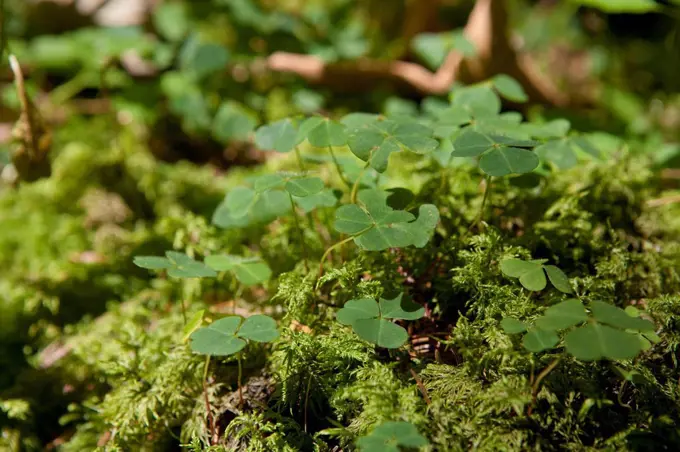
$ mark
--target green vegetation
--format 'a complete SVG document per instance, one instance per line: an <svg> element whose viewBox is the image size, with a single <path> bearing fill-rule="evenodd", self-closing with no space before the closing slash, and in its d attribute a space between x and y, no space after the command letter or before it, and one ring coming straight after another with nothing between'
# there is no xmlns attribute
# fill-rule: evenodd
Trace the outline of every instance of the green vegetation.
<svg viewBox="0 0 680 452"><path fill-rule="evenodd" d="M3 110L16 124L14 139L0 151L0 451L251 451L676 450L680 445L680 184L679 89L660 64L647 64L639 48L661 55L680 34L676 28L643 40L617 35L614 12L636 12L625 19L680 25L673 1L571 1L545 7L523 1L397 2L390 12L381 2L166 1L155 7L143 26L36 29L38 11L21 2L5 0L2 51L13 56L2 98ZM573 84L583 73L537 80L506 41L487 54L484 36L495 36L507 18L540 68L561 31L594 65L578 94ZM439 90L437 80L450 69L452 78ZM411 74L436 70L424 82Z"/></svg>

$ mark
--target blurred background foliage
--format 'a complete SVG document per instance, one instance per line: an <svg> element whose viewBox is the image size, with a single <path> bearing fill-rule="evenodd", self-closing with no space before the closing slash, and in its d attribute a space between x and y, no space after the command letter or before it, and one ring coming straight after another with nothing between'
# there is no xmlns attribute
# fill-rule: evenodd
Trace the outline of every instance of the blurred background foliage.
<svg viewBox="0 0 680 452"><path fill-rule="evenodd" d="M59 434L58 420L77 392L59 387L61 370L47 370L55 341L107 311L108 303L144 296L151 276L132 265L133 255L158 254L174 245L191 248L199 236L217 250L247 237L212 236L206 220L224 195L225 181L215 176L227 168L263 162L263 155L252 143L253 130L262 123L297 114L332 115L358 111L419 115L446 102L448 89L428 90L403 78L403 67L432 75L447 70L447 58L453 50L473 62L480 58L488 63L481 71L462 70L452 76L454 84L475 83L503 71L516 52L522 60L531 60L537 73L527 79L551 84L560 97L533 98L521 111L536 121L567 117L575 130L594 133L599 148L626 149L677 175L680 161L680 8L678 0L479 0L495 7L494 20L468 23L474 0L4 0L0 73L0 309L0 424L20 427L3 430L4 442L39 451ZM53 162L52 177L23 185L11 165L11 131L22 110L7 56L11 51L17 58L26 77L26 89L54 136L48 158ZM270 257L282 270L294 265L285 251L288 244L276 244ZM155 280L155 289L168 300L182 296L179 289ZM486 55L481 42L496 43ZM21 428L32 434L12 438Z"/></svg>

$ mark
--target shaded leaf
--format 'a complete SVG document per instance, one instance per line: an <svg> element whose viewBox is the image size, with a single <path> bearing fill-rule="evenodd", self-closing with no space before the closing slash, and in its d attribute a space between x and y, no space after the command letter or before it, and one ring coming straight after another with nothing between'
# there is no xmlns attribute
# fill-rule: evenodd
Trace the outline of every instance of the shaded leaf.
<svg viewBox="0 0 680 452"><path fill-rule="evenodd" d="M570 294L574 292L565 273L557 267L553 265L544 265L543 267L545 270L550 281L555 288L564 293Z"/></svg>
<svg viewBox="0 0 680 452"><path fill-rule="evenodd" d="M528 272L535 270L538 266L539 269L541 266L531 262L513 258L508 259L504 259L500 264L500 268L502 272L506 275L514 278L518 278Z"/></svg>
<svg viewBox="0 0 680 452"><path fill-rule="evenodd" d="M623 329L629 329L641 331L654 331L654 325L648 320L637 317L631 317L623 310L610 304L598 301L592 301L590 304L590 308L595 319L602 323L615 327Z"/></svg>
<svg viewBox="0 0 680 452"><path fill-rule="evenodd" d="M606 358L615 360L624 359L633 359L642 349L642 345L635 335L603 325L592 323L571 331L566 335L564 340L567 351L576 358L583 361L591 361Z"/></svg>
<svg viewBox="0 0 680 452"><path fill-rule="evenodd" d="M482 155L479 164L480 169L486 174L499 177L511 174L521 174L533 171L540 163L539 159L534 152L524 149L513 147L504 147L494 148Z"/></svg>
<svg viewBox="0 0 680 452"><path fill-rule="evenodd" d="M416 320L423 317L425 312L423 307L407 299L403 299L403 292L392 299L387 299L381 298L379 303L380 311L382 317L388 319Z"/></svg>
<svg viewBox="0 0 680 452"><path fill-rule="evenodd" d="M245 141L249 139L250 135L257 125L257 121L256 117L241 106L231 101L222 104L219 109L214 119L212 127L212 136L222 143L227 143L233 140L241 141Z"/></svg>
<svg viewBox="0 0 680 452"><path fill-rule="evenodd" d="M182 342L187 342L192 334L201 326L203 322L203 317L206 310L199 310L189 319L183 329L183 333Z"/></svg>
<svg viewBox="0 0 680 452"><path fill-rule="evenodd" d="M519 279L522 286L529 290L534 291L539 291L545 288L547 283L545 274L542 267L540 265L535 269L530 271L523 274Z"/></svg>
<svg viewBox="0 0 680 452"><path fill-rule="evenodd" d="M544 330L548 330L555 331L565 329L580 324L588 319L587 313L581 301L577 299L569 299L548 308L542 317L536 319L536 326Z"/></svg>

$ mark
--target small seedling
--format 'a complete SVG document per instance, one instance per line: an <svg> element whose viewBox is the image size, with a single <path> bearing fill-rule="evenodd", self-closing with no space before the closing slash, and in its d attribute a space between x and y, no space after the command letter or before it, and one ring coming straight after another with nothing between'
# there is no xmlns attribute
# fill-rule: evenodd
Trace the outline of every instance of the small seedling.
<svg viewBox="0 0 680 452"><path fill-rule="evenodd" d="M518 278L523 287L532 291L539 291L544 289L547 285L546 274L555 288L564 293L571 294L573 291L568 278L559 268L553 265L544 265L547 260L543 259L526 261L512 258L503 260L500 264L501 271L507 276L514 278Z"/></svg>
<svg viewBox="0 0 680 452"><path fill-rule="evenodd" d="M241 316L231 316L220 319L205 327L199 328L191 334L191 349L195 352L207 356L206 367L208 366L210 356L226 356L237 354L238 368L238 387L240 404L243 403L241 380L242 376L242 358L239 352L246 347L248 341L265 343L275 341L279 336L275 320L265 315L254 315L243 320Z"/></svg>
<svg viewBox="0 0 680 452"><path fill-rule="evenodd" d="M407 342L408 334L405 329L391 321L396 319L407 320L416 320L422 318L425 309L403 298L403 292L392 299L380 298L379 303L372 299L357 299L349 300L337 314L337 319L341 324L350 326L358 336L365 340L384 348L399 348Z"/></svg>
<svg viewBox="0 0 680 452"><path fill-rule="evenodd" d="M398 452L404 448L421 448L429 444L426 438L420 434L416 427L412 423L401 421L388 421L375 428L369 435L359 438L356 443L361 452Z"/></svg>

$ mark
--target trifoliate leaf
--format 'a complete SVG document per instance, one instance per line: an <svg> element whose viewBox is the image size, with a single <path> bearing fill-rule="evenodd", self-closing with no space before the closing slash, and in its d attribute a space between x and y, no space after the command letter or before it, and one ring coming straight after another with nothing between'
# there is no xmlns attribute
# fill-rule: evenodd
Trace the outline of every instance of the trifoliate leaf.
<svg viewBox="0 0 680 452"><path fill-rule="evenodd" d="M387 299L381 298L379 302L381 317L387 319L417 320L423 317L425 312L423 307L407 299L403 299L403 293L401 293L392 299Z"/></svg>
<svg viewBox="0 0 680 452"><path fill-rule="evenodd" d="M571 127L571 123L567 119L559 118L543 124L526 124L530 127L532 137L544 139L557 138L562 138L566 136Z"/></svg>
<svg viewBox="0 0 680 452"><path fill-rule="evenodd" d="M535 323L540 329L554 331L565 329L579 324L587 320L587 313L581 301L577 299L569 299L548 308L542 317L538 318Z"/></svg>
<svg viewBox="0 0 680 452"><path fill-rule="evenodd" d="M399 446L410 448L420 448L428 445L427 439L419 433L416 427L411 423L400 421L388 421L375 428L369 435L359 438L356 444L361 452L399 452Z"/></svg>
<svg viewBox="0 0 680 452"><path fill-rule="evenodd" d="M321 207L333 207L337 204L338 198L333 190L329 188L326 188L316 194L304 197L294 197L294 201L305 213Z"/></svg>
<svg viewBox="0 0 680 452"><path fill-rule="evenodd" d="M247 215L257 199L257 193L253 190L247 187L236 187L227 194L224 202L227 210L235 219Z"/></svg>
<svg viewBox="0 0 680 452"><path fill-rule="evenodd" d="M360 112L354 112L346 115L342 118L340 122L344 125L350 129L360 128L377 121L380 119L380 115Z"/></svg>
<svg viewBox="0 0 680 452"><path fill-rule="evenodd" d="M246 318L236 334L240 337L257 342L271 342L275 340L279 337L279 333L277 329L276 321L269 316L257 314Z"/></svg>
<svg viewBox="0 0 680 452"><path fill-rule="evenodd" d="M354 235L374 225L374 223L369 214L356 204L351 204L349 205L345 205L336 210L335 217L334 228L339 232Z"/></svg>
<svg viewBox="0 0 680 452"><path fill-rule="evenodd" d="M541 266L535 269L525 273L519 278L520 283L527 289L533 291L539 291L545 288L547 283L546 279L545 274Z"/></svg>
<svg viewBox="0 0 680 452"><path fill-rule="evenodd" d="M319 147L344 146L347 142L346 129L344 125L340 123L330 119L315 116L307 119L300 125L298 133L298 142L306 139L312 146Z"/></svg>
<svg viewBox="0 0 680 452"><path fill-rule="evenodd" d="M559 339L557 335L554 331L550 331L534 328L527 332L523 339L523 346L530 351L536 353L553 348L558 343Z"/></svg>
<svg viewBox="0 0 680 452"><path fill-rule="evenodd" d="M242 106L230 101L222 104L219 109L214 119L212 127L212 136L222 143L227 143L233 140L240 141L245 141L249 139L251 133L257 125L257 121L256 117Z"/></svg>
<svg viewBox="0 0 680 452"><path fill-rule="evenodd" d="M604 358L615 360L632 359L642 350L642 345L637 336L608 326L595 323L589 323L589 324L571 331L566 335L564 341L566 350L576 358L583 361L589 361L598 360Z"/></svg>
<svg viewBox="0 0 680 452"><path fill-rule="evenodd" d="M232 271L238 281L247 286L258 284L268 281L271 276L271 270L267 264L258 258L244 258L240 256L228 255L213 255L205 257L205 263L211 268L217 271Z"/></svg>
<svg viewBox="0 0 680 452"><path fill-rule="evenodd" d="M352 152L361 160L369 162L370 166L379 172L385 172L391 153L403 150L421 154L430 153L437 148L438 142L432 138L432 130L415 122L408 122L388 120L373 121L361 127L353 129L349 132L348 144Z"/></svg>
<svg viewBox="0 0 680 452"><path fill-rule="evenodd" d="M399 348L408 341L408 334L405 329L387 320L381 319L358 319L354 321L352 326L355 333L363 339L384 348Z"/></svg>
<svg viewBox="0 0 680 452"><path fill-rule="evenodd" d="M555 288L564 293L570 294L574 292L565 273L557 267L553 265L544 265L543 267L545 270L550 281Z"/></svg>
<svg viewBox="0 0 680 452"><path fill-rule="evenodd" d="M231 355L240 351L246 346L246 342L242 339L235 337L236 333L242 321L241 317L235 316L231 316L220 319L205 327L196 330L191 336L191 349L196 352L204 355L221 356Z"/></svg>
<svg viewBox="0 0 680 452"><path fill-rule="evenodd" d="M307 197L318 193L324 188L324 184L322 180L316 177L307 177L303 178L297 178L286 181L285 188L287 192L294 196L301 197Z"/></svg>
<svg viewBox="0 0 680 452"><path fill-rule="evenodd" d="M420 207L420 217L416 220L414 216L409 212L393 209L387 205L387 193L379 190L367 189L359 192L358 199L364 208L354 205L341 206L336 212L335 229L341 232L356 235L354 241L362 248L373 251L383 250L392 247L403 247L413 245L421 247L427 242L439 218L435 206L425 205Z"/></svg>
<svg viewBox="0 0 680 452"><path fill-rule="evenodd" d="M155 269L167 269L169 276L177 278L206 277L213 277L217 274L202 263L194 260L185 254L173 251L166 251L166 257L140 256L134 258L134 263L142 268Z"/></svg>
<svg viewBox="0 0 680 452"><path fill-rule="evenodd" d="M272 150L281 153L286 153L291 151L299 143L298 136L298 132L291 119L285 118L258 128L255 134L255 143L257 147L263 150Z"/></svg>
<svg viewBox="0 0 680 452"><path fill-rule="evenodd" d="M375 318L380 316L380 311L378 303L372 299L353 299L345 303L344 307L337 312L337 320L342 324L352 326L356 320L363 319L368 319Z"/></svg>
<svg viewBox="0 0 680 452"><path fill-rule="evenodd" d="M497 91L504 97L509 100L523 103L528 101L528 97L521 84L511 77L504 74L498 74L492 80L492 82Z"/></svg>
<svg viewBox="0 0 680 452"><path fill-rule="evenodd" d="M474 118L484 118L498 116L501 109L501 101L497 94L488 86L472 86L470 87L465 87L455 90L451 93L453 106L462 108Z"/></svg>
<svg viewBox="0 0 680 452"><path fill-rule="evenodd" d="M272 221L278 217L287 214L291 209L291 205L288 196L285 192L278 190L272 190L262 193L258 193L255 199L246 210L246 214L237 217L232 214L229 208L230 204L227 203L228 194L224 201L219 205L213 214L212 223L219 227L226 229L246 227L255 224L265 224Z"/></svg>
<svg viewBox="0 0 680 452"><path fill-rule="evenodd" d="M256 192L261 193L266 191L284 186L286 182L286 179L280 175L276 174L266 174L259 177L255 180L253 185Z"/></svg>
<svg viewBox="0 0 680 452"><path fill-rule="evenodd" d="M509 334L515 334L525 332L528 328L527 324L516 319L507 317L502 319L500 324L504 331Z"/></svg>
<svg viewBox="0 0 680 452"><path fill-rule="evenodd" d="M577 157L569 143L566 139L562 139L548 142L536 148L534 152L542 160L554 164L558 169L563 170L569 169L575 166L578 162Z"/></svg>
<svg viewBox="0 0 680 452"><path fill-rule="evenodd" d="M617 328L634 330L647 332L647 331L654 331L654 325L648 320L637 317L631 317L623 310L615 306L599 301L591 301L590 306L594 318L598 321Z"/></svg>
<svg viewBox="0 0 680 452"><path fill-rule="evenodd" d="M480 169L486 174L499 177L511 174L521 174L533 171L540 163L539 159L534 152L524 149L519 148L502 146L491 150L482 155L479 162Z"/></svg>

